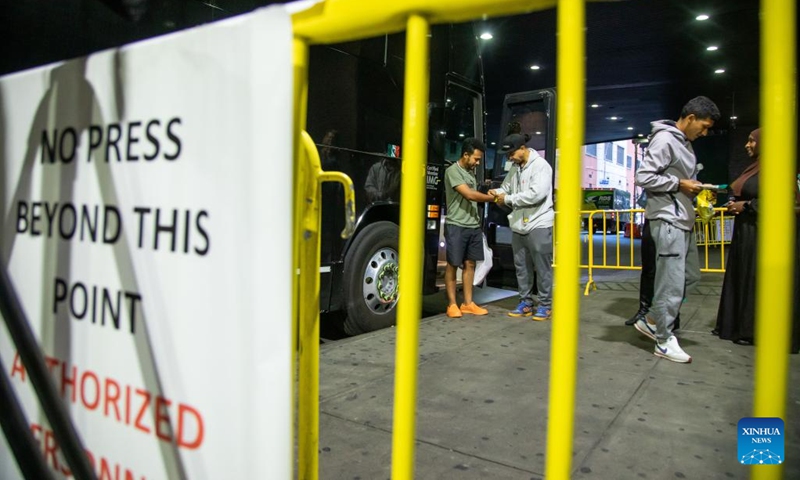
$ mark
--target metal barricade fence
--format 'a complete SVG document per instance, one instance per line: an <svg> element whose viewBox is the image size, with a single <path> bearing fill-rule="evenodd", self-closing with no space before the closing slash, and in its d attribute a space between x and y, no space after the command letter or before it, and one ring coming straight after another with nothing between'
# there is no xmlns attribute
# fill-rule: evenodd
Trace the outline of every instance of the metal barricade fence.
<svg viewBox="0 0 800 480"><path fill-rule="evenodd" d="M556 116L561 155L558 171L563 192L559 198L555 240L560 249L561 266L554 272L555 284L569 285L579 282L580 231L574 217L580 210L580 148L584 138L585 76L585 2L577 0L441 0L435 3L416 0L371 3L368 9L358 0L330 0L319 2L292 16L295 39L295 152L302 152L300 139L306 118L308 51L309 44L338 42L404 30L408 31L403 143L409 153L403 169L403 197L423 198L425 170L424 148L427 120L424 115L427 103L427 37L429 25L520 13L557 6L557 88L560 98ZM796 138L796 3L790 0L761 1L761 37L762 65L761 94L763 139L761 179L763 204L774 205L763 217L770 228L760 230L760 240L772 236L772 242L759 241L759 279L771 278L771 282L758 281L757 318L770 318L769 322L758 322L755 373L754 416L785 418L789 362L779 345L789 346L793 263L781 257L794 243L794 220L789 192L794 192L794 165ZM579 310L578 293L569 288L555 289L551 350L549 412L545 476L551 480L570 478L575 409ZM419 308L414 295L405 295L398 304L397 358L392 453L392 479L414 478L416 379ZM412 291L422 277L414 262L422 232L410 216L421 205L404 202L400 216L409 218L400 231L401 279L401 290ZM312 479L318 478L316 447L318 431L315 419L316 399L309 399L305 408L298 408L298 417L306 416L306 428L299 428L298 437L310 439L298 447L299 478ZM311 168L295 165L295 265L319 266L311 247L302 249L301 207L307 184L317 181ZM318 316L309 314L304 343L318 338ZM781 466L767 470L752 470L753 479L781 478ZM311 282L304 293L319 294L318 287ZM312 350L308 364L318 368L318 359ZM310 235L317 249L319 237ZM597 268L590 254L589 268ZM303 290L295 286L294 299ZM312 268L304 268L305 273L318 273Z"/></svg>
<svg viewBox="0 0 800 480"><path fill-rule="evenodd" d="M644 215L644 209L629 209L625 210L581 210L582 221L586 221L586 232L582 239L584 246L580 267L588 270L588 279L583 293L588 296L590 289L597 289L593 276L593 271L597 269L628 270L641 270L641 259L637 265L636 244L635 239L641 237L641 224L634 220ZM693 231L700 256L701 272L725 273L725 246L730 243L733 229L733 217L727 214L727 208L714 208L715 215L707 222L697 217ZM598 230L602 233L598 252L595 235Z"/></svg>

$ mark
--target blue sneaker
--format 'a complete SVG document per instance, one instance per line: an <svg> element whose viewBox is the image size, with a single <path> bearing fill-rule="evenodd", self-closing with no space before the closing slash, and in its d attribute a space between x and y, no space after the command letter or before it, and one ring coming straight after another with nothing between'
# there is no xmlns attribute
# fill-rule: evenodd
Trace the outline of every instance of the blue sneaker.
<svg viewBox="0 0 800 480"><path fill-rule="evenodd" d="M508 312L508 315L512 317L525 317L533 315L533 305L530 304L522 300L517 307L513 310Z"/></svg>
<svg viewBox="0 0 800 480"><path fill-rule="evenodd" d="M543 306L539 306L536 311L532 316L532 320L537 321L545 321L550 319L551 313L551 309Z"/></svg>

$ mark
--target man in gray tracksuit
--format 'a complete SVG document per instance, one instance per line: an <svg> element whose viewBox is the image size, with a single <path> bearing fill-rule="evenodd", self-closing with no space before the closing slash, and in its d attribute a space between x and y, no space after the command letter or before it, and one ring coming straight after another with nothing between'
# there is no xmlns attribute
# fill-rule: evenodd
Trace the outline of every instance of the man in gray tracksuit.
<svg viewBox="0 0 800 480"><path fill-rule="evenodd" d="M499 153L507 154L513 165L500 188L488 192L495 197L496 202L510 206L512 210L508 217L512 235L512 246L520 299L520 303L515 310L510 311L509 315L514 317L531 316L533 320L540 321L548 320L551 316L552 302L552 277L553 247L552 230L554 218L552 191L553 172L549 163L534 150L526 146L528 138L522 134L510 134L503 141ZM539 304L534 312L532 292L535 276Z"/></svg>
<svg viewBox="0 0 800 480"><path fill-rule="evenodd" d="M646 190L648 199L645 210L645 216L649 223L656 250L656 268L653 304L647 319L638 319L634 326L637 330L657 342L654 355L679 363L691 363L691 357L682 350L676 338L672 333L674 321L679 312L684 295L699 279L699 262L696 244L692 231L695 221L693 199L701 190L701 182L694 179L697 173L697 164L691 142L706 134L720 116L718 108L710 99L701 96L691 100L684 106L679 121L663 120L652 122L652 131L647 152L636 174L636 184Z"/></svg>

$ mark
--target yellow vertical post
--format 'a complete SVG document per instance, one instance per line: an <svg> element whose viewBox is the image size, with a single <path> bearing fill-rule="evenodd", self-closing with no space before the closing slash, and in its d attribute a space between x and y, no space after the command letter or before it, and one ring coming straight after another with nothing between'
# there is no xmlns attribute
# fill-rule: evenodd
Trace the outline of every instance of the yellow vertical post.
<svg viewBox="0 0 800 480"><path fill-rule="evenodd" d="M786 411L788 372L788 353L791 334L792 294L794 257L790 252L794 252L795 220L794 210L795 170L797 132L796 89L796 0L762 0L761 5L762 14L761 35L761 137L760 202L771 207L764 211L759 221L762 226L769 225L770 229L760 228L758 232L758 263L756 301L756 345L754 417L780 417L786 422ZM783 464L776 466L751 466L751 478L761 480L783 478Z"/></svg>
<svg viewBox="0 0 800 480"><path fill-rule="evenodd" d="M414 471L414 451L416 408L419 325L422 305L420 293L422 278L423 254L420 245L424 234L425 200L426 137L428 128L427 109L429 90L429 47L428 42L429 22L420 15L412 14L407 21L403 133L403 142L400 220L399 256L401 260L399 269L399 287L400 297L398 302L392 455L392 476L394 480L412 479Z"/></svg>
<svg viewBox="0 0 800 480"><path fill-rule="evenodd" d="M579 281L580 237L579 225L576 220L581 206L581 149L584 133L584 80L585 76L584 57L584 35L585 9L584 0L559 0L557 15L557 89L559 93L557 109L557 133L560 158L558 167L560 180L556 220L556 241L559 247L559 261L554 273L554 294L547 440L545 477L549 480L569 479L571 470L576 382L579 315L579 292L574 287Z"/></svg>
<svg viewBox="0 0 800 480"><path fill-rule="evenodd" d="M298 320L295 328L298 351L298 395L297 399L298 449L298 478L302 480L314 480L318 478L319 368L319 271L320 256L318 184L315 170L312 166L302 140L302 135L306 122L308 75L308 45L302 40L295 38L293 43L295 124L294 139L295 150L294 233L293 253L296 272L301 272L295 285L293 301L294 318Z"/></svg>

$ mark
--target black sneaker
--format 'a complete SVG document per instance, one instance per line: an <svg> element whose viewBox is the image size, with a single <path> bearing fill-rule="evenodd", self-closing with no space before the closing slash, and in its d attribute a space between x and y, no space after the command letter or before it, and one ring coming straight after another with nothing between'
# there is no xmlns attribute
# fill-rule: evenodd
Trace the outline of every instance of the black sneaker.
<svg viewBox="0 0 800 480"><path fill-rule="evenodd" d="M649 311L649 307L641 306L637 313L625 322L625 326L631 326L641 319L641 320L646 321L646 316Z"/></svg>

